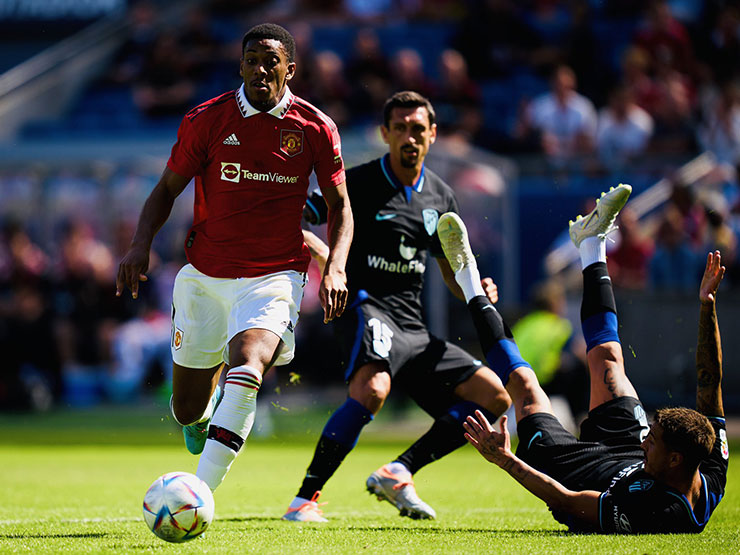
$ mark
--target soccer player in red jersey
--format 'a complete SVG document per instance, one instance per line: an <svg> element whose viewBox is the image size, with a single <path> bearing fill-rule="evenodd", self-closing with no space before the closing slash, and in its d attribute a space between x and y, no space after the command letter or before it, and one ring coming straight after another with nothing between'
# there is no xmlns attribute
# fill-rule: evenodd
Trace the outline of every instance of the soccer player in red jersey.
<svg viewBox="0 0 740 555"><path fill-rule="evenodd" d="M140 280L145 282L152 240L168 217L176 198L194 177L195 183L194 219L184 245L189 263L181 269L174 284L172 318L173 393L171 404L174 417L183 427L187 448L194 454L201 454L197 473L213 490L220 484L252 428L258 393L264 373L274 365L288 364L294 355L294 332L310 257L300 227L311 172L315 172L329 211L328 241L331 250L318 292L327 322L343 314L347 298L345 268L353 227L339 137L335 123L308 102L292 94L287 84L296 72L294 39L286 29L274 24L260 24L249 30L243 38L240 65L243 86L199 105L184 116L163 175L144 204L130 248L120 263L117 279L117 296L127 287L136 299ZM228 367L222 399L218 382L224 362Z"/></svg>

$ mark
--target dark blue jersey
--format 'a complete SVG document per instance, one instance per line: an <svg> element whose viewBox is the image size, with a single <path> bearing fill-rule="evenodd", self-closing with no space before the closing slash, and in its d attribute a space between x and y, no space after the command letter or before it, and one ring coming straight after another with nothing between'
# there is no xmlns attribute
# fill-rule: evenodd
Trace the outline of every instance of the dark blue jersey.
<svg viewBox="0 0 740 555"><path fill-rule="evenodd" d="M457 201L451 188L438 176L425 167L418 181L412 187L406 187L397 180L390 167L389 154L346 171L346 181L354 218L354 234L346 268L351 305L361 291L365 291L369 299L391 314L399 325L415 328L422 326L422 305L420 297L423 285L423 277L428 261L427 250L435 257L444 257L435 228L440 215L448 211L458 212ZM308 207L320 208L324 201L314 197L309 199Z"/></svg>
<svg viewBox="0 0 740 555"><path fill-rule="evenodd" d="M704 529L712 513L724 495L729 456L724 418L710 418L717 436L712 453L699 467L702 483L701 494L693 509L685 496L676 490L657 481L644 471L644 461L628 466L615 476L610 486L601 496L599 502L599 519L600 531L608 533L699 533ZM577 523L563 521L573 529L581 529Z"/></svg>

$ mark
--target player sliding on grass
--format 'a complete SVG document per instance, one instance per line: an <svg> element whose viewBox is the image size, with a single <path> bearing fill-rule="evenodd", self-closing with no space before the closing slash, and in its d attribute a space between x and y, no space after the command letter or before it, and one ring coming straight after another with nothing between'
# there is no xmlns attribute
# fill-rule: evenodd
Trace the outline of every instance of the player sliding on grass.
<svg viewBox="0 0 740 555"><path fill-rule="evenodd" d="M440 214L458 209L454 193L441 178L426 168L423 160L436 137L435 113L430 101L416 92L404 91L392 95L385 104L381 132L390 152L383 157L347 171L347 184L354 217L354 238L347 264L350 308L334 324L345 363L343 370L348 386L348 398L327 421L300 489L282 519L325 522L315 498L357 442L363 428L380 411L392 386L406 391L435 421L428 431L396 459L373 472L366 481L367 491L394 505L404 517L433 519L436 512L417 495L412 477L422 467L465 445L463 420L477 408L495 418L509 407L511 400L495 373L462 349L431 334L423 321L421 295L428 250L436 259L449 289L462 299L462 294L440 247L435 228ZM497 291L490 277L482 280L478 274L471 276L470 287L496 301ZM306 241L320 262L326 246L314 235L306 232Z"/></svg>
<svg viewBox="0 0 740 555"><path fill-rule="evenodd" d="M724 494L728 464L728 452L721 392L722 371L720 338L715 309L716 292L724 274L719 251L709 254L700 289L700 315L697 355L697 411L686 408L665 408L658 411L652 426L648 427L645 412L624 370L622 350L618 339L616 307L605 258L605 239L632 189L623 184L603 195L592 213L570 224L570 237L581 253L584 285L581 313L591 379L590 413L581 426L580 440L567 432L553 415L550 403L528 363L521 358L507 325L485 297L464 291L487 361L502 379L514 401L520 442L516 455L511 452L505 417L501 421L501 433L495 431L485 414L477 413L464 424L468 441L488 460L500 466L537 497L545 501L556 519L574 531L598 531L610 533L670 533L701 532ZM475 264L462 221L454 213L440 217L439 230L440 241L461 285Z"/></svg>

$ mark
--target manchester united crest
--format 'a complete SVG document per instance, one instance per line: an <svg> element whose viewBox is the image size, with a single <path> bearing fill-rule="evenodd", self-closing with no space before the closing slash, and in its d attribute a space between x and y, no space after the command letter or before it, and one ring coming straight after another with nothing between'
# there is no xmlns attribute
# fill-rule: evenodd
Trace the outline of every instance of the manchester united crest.
<svg viewBox="0 0 740 555"><path fill-rule="evenodd" d="M303 152L303 131L299 130L281 130L281 143L280 150L284 152L287 156L293 157Z"/></svg>

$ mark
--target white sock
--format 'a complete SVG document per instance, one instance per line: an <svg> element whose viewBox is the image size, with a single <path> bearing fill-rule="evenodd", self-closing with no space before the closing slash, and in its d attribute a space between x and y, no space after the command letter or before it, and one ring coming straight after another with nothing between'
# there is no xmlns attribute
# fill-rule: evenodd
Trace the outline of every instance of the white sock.
<svg viewBox="0 0 740 555"><path fill-rule="evenodd" d="M174 395L171 395L170 402L170 408L173 418L176 422L182 426L203 422L211 418L213 414L213 404L211 400L216 393L215 390L211 398L207 404L204 412L202 416L198 419L193 422L187 423L183 423L178 420L175 414L174 409L173 403Z"/></svg>
<svg viewBox="0 0 740 555"><path fill-rule="evenodd" d="M476 265L470 264L460 269L455 275L455 279L462 291L465 297L465 301L468 302L473 298L477 296L485 296L485 292L482 287L480 275Z"/></svg>
<svg viewBox="0 0 740 555"><path fill-rule="evenodd" d="M253 426L256 409L256 400L261 382L261 374L254 368L245 365L229 369L226 378L223 397L221 402L214 414L210 426L222 428L241 438L242 442L246 441ZM206 482L212 491L220 485L234 460L238 454L240 446L229 443L228 439L223 441L209 438L206 442L204 450L200 458L196 475Z"/></svg>
<svg viewBox="0 0 740 555"><path fill-rule="evenodd" d="M587 237L580 242L579 251L583 269L596 262L606 262L606 239L594 236L590 237Z"/></svg>

